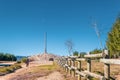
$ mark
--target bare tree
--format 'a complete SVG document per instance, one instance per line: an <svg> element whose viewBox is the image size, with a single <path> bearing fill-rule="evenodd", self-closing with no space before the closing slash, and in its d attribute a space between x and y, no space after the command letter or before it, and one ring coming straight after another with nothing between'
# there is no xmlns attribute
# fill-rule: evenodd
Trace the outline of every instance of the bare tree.
<svg viewBox="0 0 120 80"><path fill-rule="evenodd" d="M73 51L73 44L72 40L67 40L65 43L65 44L67 47L69 55L70 56Z"/></svg>

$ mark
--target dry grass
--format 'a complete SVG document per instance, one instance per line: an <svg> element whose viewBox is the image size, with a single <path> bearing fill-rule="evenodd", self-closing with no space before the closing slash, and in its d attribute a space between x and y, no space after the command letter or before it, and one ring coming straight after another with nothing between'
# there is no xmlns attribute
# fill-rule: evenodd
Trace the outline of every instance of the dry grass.
<svg viewBox="0 0 120 80"><path fill-rule="evenodd" d="M92 65L91 70L91 72L102 75L104 75L104 63L102 63L97 60L92 60L91 65L92 63L91 67ZM115 80L115 76L119 74L120 74L120 65L110 65L110 74L111 78L114 78ZM87 62L84 61L80 64L82 64L82 70L87 70ZM99 80L97 79L90 79L93 80ZM77 61L76 63L76 68L77 66Z"/></svg>
<svg viewBox="0 0 120 80"><path fill-rule="evenodd" d="M36 66L25 69L27 70L23 72L17 76L10 79L11 80L35 80L36 78L46 76L56 70L57 68L55 64L51 65L48 65ZM19 77L18 78L18 76L19 76Z"/></svg>

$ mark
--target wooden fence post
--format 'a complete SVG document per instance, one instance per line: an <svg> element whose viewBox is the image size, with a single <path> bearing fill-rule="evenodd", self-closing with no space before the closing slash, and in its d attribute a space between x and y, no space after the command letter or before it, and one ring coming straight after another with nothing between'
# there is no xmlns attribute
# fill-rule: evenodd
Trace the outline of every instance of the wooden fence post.
<svg viewBox="0 0 120 80"><path fill-rule="evenodd" d="M72 58L72 66L76 67L75 66L75 58ZM72 76L75 77L75 71L76 70L72 69Z"/></svg>
<svg viewBox="0 0 120 80"><path fill-rule="evenodd" d="M107 80L110 80L110 64L104 63L104 75ZM108 50L104 50L105 57L103 58L109 58L109 54Z"/></svg>
<svg viewBox="0 0 120 80"><path fill-rule="evenodd" d="M66 62L66 58L63 58L63 62L61 63L63 63L63 67L66 72L66 67L65 66Z"/></svg>
<svg viewBox="0 0 120 80"><path fill-rule="evenodd" d="M79 71L81 71L81 61L78 61L78 66L77 66ZM81 80L81 75L78 74L78 80ZM81 54L77 55L81 58L82 57Z"/></svg>
<svg viewBox="0 0 120 80"><path fill-rule="evenodd" d="M110 64L108 64L104 63L104 75L107 80L110 80Z"/></svg>
<svg viewBox="0 0 120 80"><path fill-rule="evenodd" d="M91 72L91 59L89 57L87 60L87 71ZM87 80L90 80L88 77Z"/></svg>
<svg viewBox="0 0 120 80"><path fill-rule="evenodd" d="M66 64L69 65L68 62L68 58L66 58ZM68 66L64 68L66 68L66 72L68 72L68 67Z"/></svg>
<svg viewBox="0 0 120 80"><path fill-rule="evenodd" d="M87 59L87 71L91 72L91 59L89 59L91 58Z"/></svg>
<svg viewBox="0 0 120 80"><path fill-rule="evenodd" d="M69 59L69 67L71 67L71 59ZM71 76L71 70L69 68L69 73Z"/></svg>
<svg viewBox="0 0 120 80"><path fill-rule="evenodd" d="M78 70L81 71L81 61L78 61ZM78 74L78 80L81 80L81 75Z"/></svg>

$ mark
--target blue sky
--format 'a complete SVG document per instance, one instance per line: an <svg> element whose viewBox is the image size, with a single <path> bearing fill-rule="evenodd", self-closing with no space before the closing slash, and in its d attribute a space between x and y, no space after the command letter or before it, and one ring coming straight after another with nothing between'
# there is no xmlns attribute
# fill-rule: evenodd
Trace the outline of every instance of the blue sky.
<svg viewBox="0 0 120 80"><path fill-rule="evenodd" d="M68 53L66 47L64 43L68 40L72 40L74 44L74 50L81 52L88 52L96 48L100 48L100 44L97 36L96 36L94 28L92 26L92 19L96 20L99 29L101 33L101 39L104 46L107 37L107 33L110 29L115 21L115 20L120 12L120 0L0 0L0 52L11 53L17 55L23 55L25 56L32 55L45 52L44 51L44 33L47 32L48 37L47 35L48 40L47 42L48 48L48 52L60 55L68 55Z"/></svg>

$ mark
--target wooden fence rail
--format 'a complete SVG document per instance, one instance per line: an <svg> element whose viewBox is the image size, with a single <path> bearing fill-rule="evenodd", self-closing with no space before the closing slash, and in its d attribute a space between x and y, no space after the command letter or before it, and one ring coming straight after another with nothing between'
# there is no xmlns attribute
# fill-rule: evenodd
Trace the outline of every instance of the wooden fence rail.
<svg viewBox="0 0 120 80"><path fill-rule="evenodd" d="M67 73L73 76L73 77L78 76L78 80L79 80L83 79L80 77L83 77L88 80L92 79L91 78L91 77L96 78L99 80L110 80L110 64L116 64L120 65L120 60L114 59L105 59L105 56L103 56L109 53L103 53L105 54L101 53L99 54L93 54L85 55L84 58L80 58L79 56L73 56L63 57L58 59L57 62ZM91 61L93 58L99 58L99 61L103 63L104 63L104 77L103 75L99 75L91 72L91 66L92 68ZM81 63L82 61L86 61L87 63L87 70L83 71L81 69L81 65L82 67ZM77 65L76 67L76 63L77 61Z"/></svg>

